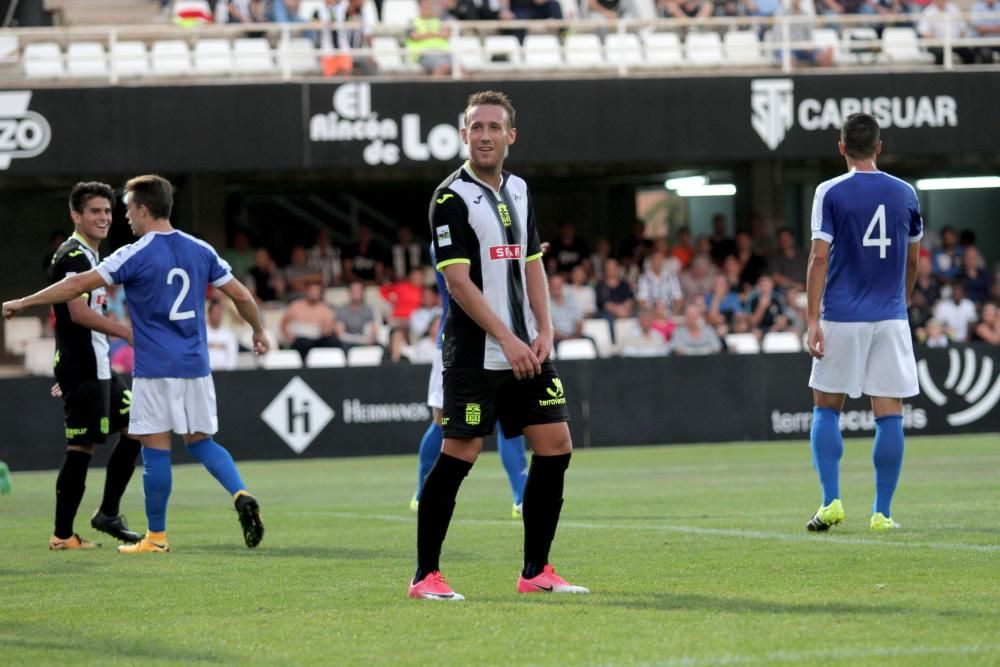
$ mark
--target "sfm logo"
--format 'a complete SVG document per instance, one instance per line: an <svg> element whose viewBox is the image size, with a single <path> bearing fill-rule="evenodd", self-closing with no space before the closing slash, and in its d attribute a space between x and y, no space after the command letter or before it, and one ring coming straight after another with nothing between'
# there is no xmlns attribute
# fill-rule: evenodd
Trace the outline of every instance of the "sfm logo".
<svg viewBox="0 0 1000 667"><path fill-rule="evenodd" d="M420 114L404 113L400 121L392 118L380 118L378 112L373 109L371 84L367 83L347 83L337 87L332 97L332 111L313 115L309 122L309 139L313 142L339 142L362 141L367 142L362 154L365 163L371 165L383 164L396 165L403 156L414 161L451 161L457 156L468 157L468 152L461 140L460 131L463 121L461 114L457 125L437 124L424 135Z"/></svg>
<svg viewBox="0 0 1000 667"><path fill-rule="evenodd" d="M51 129L47 120L41 115L28 109L32 91L0 92L0 170L9 168L12 158L29 158L41 154L47 147L51 139Z"/></svg>
<svg viewBox="0 0 1000 667"><path fill-rule="evenodd" d="M974 350L966 348L964 352L964 365L962 356L957 349L949 349L949 369L943 385L944 389L955 394L970 405L966 408L947 415L946 419L950 426L963 426L976 421L989 413L1000 400L1000 376L993 382L994 361L989 357L983 355L977 378L977 356ZM928 399L940 407L946 405L949 400L948 396L938 388L930 374L926 360L921 359L918 363L918 376L921 388Z"/></svg>

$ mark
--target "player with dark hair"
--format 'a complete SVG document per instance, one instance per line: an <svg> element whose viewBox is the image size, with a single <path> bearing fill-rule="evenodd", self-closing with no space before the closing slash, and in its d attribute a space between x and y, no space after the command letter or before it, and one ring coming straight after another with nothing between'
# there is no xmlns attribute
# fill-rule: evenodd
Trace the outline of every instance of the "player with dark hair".
<svg viewBox="0 0 1000 667"><path fill-rule="evenodd" d="M255 352L262 355L269 347L253 296L236 278L210 245L172 227L169 218L173 202L172 185L160 176L149 175L133 178L125 185L129 225L139 240L118 250L95 268L66 278L32 296L3 303L3 316L8 318L30 305L61 303L106 285L121 284L126 288L126 299L134 327L135 364L129 432L141 438L144 467L143 477L148 531L137 544L118 547L120 553L154 553L170 551L166 536L166 509L172 485L170 453L172 433L179 433L190 451L233 497L247 547L256 547L264 533L257 500L248 493L230 454L211 438L218 428L215 395L208 359L204 306L207 287L210 283L233 300L240 315L252 326Z"/></svg>
<svg viewBox="0 0 1000 667"><path fill-rule="evenodd" d="M523 499L524 563L516 589L521 593L588 593L586 588L572 585L556 574L548 559L561 511L564 478L572 450L564 388L550 359L553 335L542 255L527 185L521 178L502 170L509 146L516 140L515 112L507 96L489 90L474 94L468 100L461 133L471 158L438 187L432 197L429 215L437 269L444 274L452 303L446 320L442 355L444 368L443 439L442 451L425 481L418 511L418 564L408 592L411 598L455 601L465 598L452 590L440 572L439 558L461 484L482 449L483 440L498 420L508 438L523 434L534 452Z"/></svg>
<svg viewBox="0 0 1000 667"><path fill-rule="evenodd" d="M878 124L869 114L850 114L842 128L839 149L850 171L820 185L816 191L812 214L812 246L807 275L807 308L808 348L814 359L809 385L813 390L815 404L811 433L813 461L823 489L823 503L807 526L810 531L824 531L845 520L839 485L839 467L843 449L839 417L846 397L870 396L876 424L873 454L875 473L875 500L870 521L872 531L892 530L900 525L891 518L891 502L899 478L903 457L902 399L919 393L916 366L907 316L907 300L914 287L923 227L916 193L911 185L878 169L875 161L881 150Z"/></svg>
<svg viewBox="0 0 1000 667"><path fill-rule="evenodd" d="M104 287L99 286L77 298L54 306L56 342L54 372L57 382L52 393L64 400L66 456L56 482L55 528L48 547L53 550L89 549L100 545L80 537L74 530L74 520L85 491L88 470L96 445L103 444L111 433L121 433L109 459L102 502L90 520L92 527L125 542L136 543L141 536L129 530L124 517L120 515L120 500L132 476L141 444L128 434L131 393L110 365L108 335L132 341L131 328L103 316L107 297ZM73 234L59 246L52 258L49 270L51 283L92 270L99 262L99 246L110 230L114 197L111 187L100 182L79 182L73 188L69 197L70 215L75 228Z"/></svg>

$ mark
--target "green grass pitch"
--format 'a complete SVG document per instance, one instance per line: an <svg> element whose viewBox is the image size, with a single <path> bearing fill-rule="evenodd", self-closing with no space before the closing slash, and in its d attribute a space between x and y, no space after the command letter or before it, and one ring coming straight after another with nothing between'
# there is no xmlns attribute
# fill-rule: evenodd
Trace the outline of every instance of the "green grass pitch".
<svg viewBox="0 0 1000 667"><path fill-rule="evenodd" d="M121 557L107 538L99 551L48 553L55 473L14 473L14 492L0 500L0 665L80 664L587 665L1000 665L1000 536L997 474L1000 469L1000 439L993 437L910 438L893 514L904 526L897 533L873 535L867 529L872 496L870 440L848 440L842 478L847 523L828 534L808 534L804 527L820 500L806 442L601 449L576 452L569 472L563 518L552 559L565 578L592 588L592 596L517 596L522 530L511 518L507 482L495 455L484 455L463 487L442 560L445 575L468 600L459 604L408 600L405 593L415 558L415 517L407 508L415 477L416 457L243 463L242 474L262 502L267 533L259 549L246 550L227 494L198 466L176 466L168 523L172 554ZM84 536L96 538L87 521L99 498L104 472L93 470L77 527ZM136 529L144 529L140 475L136 475L122 507Z"/></svg>

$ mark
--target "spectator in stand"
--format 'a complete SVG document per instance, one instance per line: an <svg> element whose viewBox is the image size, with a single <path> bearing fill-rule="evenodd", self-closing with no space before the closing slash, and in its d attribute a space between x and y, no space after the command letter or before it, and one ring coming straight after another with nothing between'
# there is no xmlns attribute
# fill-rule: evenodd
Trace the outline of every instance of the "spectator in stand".
<svg viewBox="0 0 1000 667"><path fill-rule="evenodd" d="M941 297L941 291L937 280L932 271L932 258L928 255L922 255L918 258L917 273L913 294L922 294L924 302L930 307L934 305Z"/></svg>
<svg viewBox="0 0 1000 667"><path fill-rule="evenodd" d="M702 308L695 303L689 303L685 308L683 325L677 328L673 333L670 346L671 353L684 356L697 356L720 353L722 348L722 342L713 327L706 326L702 318Z"/></svg>
<svg viewBox="0 0 1000 667"><path fill-rule="evenodd" d="M286 296L290 302L303 296L308 284L319 283L322 288L323 278L321 271L315 270L309 266L307 253L304 247L300 245L295 245L291 252L289 265L284 268L283 274Z"/></svg>
<svg viewBox="0 0 1000 667"><path fill-rule="evenodd" d="M359 55L356 51L360 49L370 49L372 45L372 34L374 27L378 22L378 17L374 13L374 8L363 0L327 0L317 8L313 19L322 23L323 27L320 32L320 46L323 57L324 73L329 76L347 73L369 76L377 73L378 67L373 57ZM360 26L348 29L348 23Z"/></svg>
<svg viewBox="0 0 1000 667"><path fill-rule="evenodd" d="M875 10L869 5L870 0L819 0L819 4L817 8L821 14L832 15L849 15L874 14Z"/></svg>
<svg viewBox="0 0 1000 667"><path fill-rule="evenodd" d="M319 278L309 280L305 287L303 297L292 302L288 307L280 323L280 327L283 338L289 342L289 347L298 351L304 360L309 350L315 347L338 347L340 343L337 335L338 327L334 310L322 300L323 287Z"/></svg>
<svg viewBox="0 0 1000 667"><path fill-rule="evenodd" d="M570 282L565 286L565 290L571 296L584 318L589 318L594 316L597 311L595 288L588 283L587 272L584 264L579 264L570 271Z"/></svg>
<svg viewBox="0 0 1000 667"><path fill-rule="evenodd" d="M695 249L691 242L691 234L690 230L686 225L678 229L674 245L671 254L679 263L681 270L688 269L695 255Z"/></svg>
<svg viewBox="0 0 1000 667"><path fill-rule="evenodd" d="M263 23L267 22L267 3L263 0L227 0L226 4L227 19L229 23Z"/></svg>
<svg viewBox="0 0 1000 667"><path fill-rule="evenodd" d="M959 272L961 254L957 243L958 237L956 230L949 225L941 229L939 244L932 249L931 254L933 275L940 281L948 281L957 276Z"/></svg>
<svg viewBox="0 0 1000 667"><path fill-rule="evenodd" d="M549 276L550 310L554 333L554 339L556 343L564 340L582 337L583 315L573 300L571 296L566 293L563 278L559 273Z"/></svg>
<svg viewBox="0 0 1000 667"><path fill-rule="evenodd" d="M927 347L930 348L946 348L950 346L950 340L941 322L936 319L932 318L927 321L923 344Z"/></svg>
<svg viewBox="0 0 1000 667"><path fill-rule="evenodd" d="M599 282L604 279L604 269L606 260L611 257L611 244L607 237L602 236L597 238L594 251L589 258L589 267L596 282Z"/></svg>
<svg viewBox="0 0 1000 667"><path fill-rule="evenodd" d="M401 279L394 283L380 287L381 296L393 307L389 324L392 329L408 332L410 315L421 306L424 288L423 281L423 270L418 267L410 270L405 279Z"/></svg>
<svg viewBox="0 0 1000 667"><path fill-rule="evenodd" d="M336 317L338 324L338 336L342 346L346 349L353 346L364 345L375 345L377 340L375 312L371 306L364 303L364 284L356 279L349 284L349 302L337 310Z"/></svg>
<svg viewBox="0 0 1000 667"><path fill-rule="evenodd" d="M623 338L621 342L623 357L647 357L664 356L669 353L669 347L662 334L652 328L653 314L649 309L644 309L640 311L636 325Z"/></svg>
<svg viewBox="0 0 1000 667"><path fill-rule="evenodd" d="M451 0L449 7L449 14L460 20L478 21L499 20L511 20L515 18L509 7L509 0Z"/></svg>
<svg viewBox="0 0 1000 667"><path fill-rule="evenodd" d="M677 276L666 270L665 264L666 260L662 252L655 252L650 256L649 267L639 278L637 289L637 298L640 309L653 308L657 302L662 302L666 307L668 313L679 312L682 301L682 293Z"/></svg>
<svg viewBox="0 0 1000 667"><path fill-rule="evenodd" d="M233 235L231 245L223 252L222 257L230 266L233 276L244 281L255 261L255 251L251 246L250 240L246 231L242 230L237 230Z"/></svg>
<svg viewBox="0 0 1000 667"><path fill-rule="evenodd" d="M432 319L424 334L413 345L409 357L410 362L416 364L432 364L437 350L437 341L441 318L439 314Z"/></svg>
<svg viewBox="0 0 1000 667"><path fill-rule="evenodd" d="M942 299L934 307L934 318L940 321L949 333L952 339L958 343L965 343L968 339L969 325L978 321L978 316L974 303L965 297L963 280L955 279L951 284L951 294L949 298Z"/></svg>
<svg viewBox="0 0 1000 667"><path fill-rule="evenodd" d="M343 267L340 249L332 245L328 232L324 229L320 229L317 233L314 245L307 250L307 265L311 271L320 273L324 287L328 287L340 284L343 279Z"/></svg>
<svg viewBox="0 0 1000 667"><path fill-rule="evenodd" d="M804 291L800 291L793 287L785 291L784 295L787 309L786 314L789 320L789 329L799 333L806 332L806 319L807 297Z"/></svg>
<svg viewBox="0 0 1000 667"><path fill-rule="evenodd" d="M805 253L797 247L793 233L788 227L781 227L777 233L777 251L768 262L776 286L783 291L793 288L801 291L805 289L805 279L808 259Z"/></svg>
<svg viewBox="0 0 1000 667"><path fill-rule="evenodd" d="M604 278L595 289L596 302L599 316L608 320L614 332L613 322L615 319L632 317L635 303L634 294L629 284L621 279L619 263L614 258L610 258L605 261L604 268Z"/></svg>
<svg viewBox="0 0 1000 667"><path fill-rule="evenodd" d="M982 14L985 15L972 20L972 28L976 37L987 38L1000 38L1000 2L996 0L977 0L972 6L972 14ZM1000 45L982 47L978 48L978 60L984 63L996 62L1000 57Z"/></svg>
<svg viewBox="0 0 1000 667"><path fill-rule="evenodd" d="M755 286L759 279L767 271L767 260L753 249L752 235L746 230L740 230L736 236L736 255L740 268L740 282L746 286Z"/></svg>
<svg viewBox="0 0 1000 667"><path fill-rule="evenodd" d="M641 266L651 250L652 244L644 235L645 226L641 220L636 220L633 226L632 235L621 242L619 248L618 257L626 267L633 263L637 264Z"/></svg>
<svg viewBox="0 0 1000 667"><path fill-rule="evenodd" d="M748 286L744 284L740 278L741 274L740 266L739 262L734 255L729 255L724 260L722 266L721 274L725 279L729 287L729 290L734 292L740 296L742 301L745 297L749 292Z"/></svg>
<svg viewBox="0 0 1000 667"><path fill-rule="evenodd" d="M720 213L716 213L712 219L713 234L710 238L711 250L710 248L711 259L721 268L726 257L736 254L736 245L734 240L727 235L727 230L728 226L725 216Z"/></svg>
<svg viewBox="0 0 1000 667"><path fill-rule="evenodd" d="M420 66L424 73L434 76L446 76L451 73L452 62L449 50L451 30L442 20L443 14L437 0L420 0L418 16L414 17L407 33L406 45L410 58Z"/></svg>
<svg viewBox="0 0 1000 667"><path fill-rule="evenodd" d="M716 278L716 269L707 255L698 255L691 261L689 270L683 272L680 276L680 286L685 299L689 299L696 296L705 297L712 292Z"/></svg>
<svg viewBox="0 0 1000 667"><path fill-rule="evenodd" d="M432 321L442 315L441 303L436 284L431 284L423 287L420 306L411 313L409 320L409 331L411 340L415 340L426 335Z"/></svg>
<svg viewBox="0 0 1000 667"><path fill-rule="evenodd" d="M787 313L787 306L783 296L774 289L774 282L770 275L764 273L759 278L756 287L747 299L745 309L750 319L750 323L756 334L760 337L771 332L785 331L789 329L789 319Z"/></svg>
<svg viewBox="0 0 1000 667"><path fill-rule="evenodd" d="M344 250L344 273L348 281L359 280L366 284L381 284L385 276L385 258L382 249L371 237L370 229L363 225L359 225L357 231L357 241Z"/></svg>
<svg viewBox="0 0 1000 667"><path fill-rule="evenodd" d="M710 17L714 10L714 4L708 0L659 0L659 12L662 17L683 19L688 18L696 18L698 19Z"/></svg>
<svg viewBox="0 0 1000 667"><path fill-rule="evenodd" d="M745 5L746 11L750 16L771 17L779 14L782 8L782 3L778 0L745 0Z"/></svg>
<svg viewBox="0 0 1000 667"><path fill-rule="evenodd" d="M651 324L653 330L659 332L665 341L669 341L676 326L676 324L664 301L656 301L652 310L653 316Z"/></svg>
<svg viewBox="0 0 1000 667"><path fill-rule="evenodd" d="M624 16L624 11L621 0L586 0L587 18L592 19L603 19L613 21Z"/></svg>
<svg viewBox="0 0 1000 667"><path fill-rule="evenodd" d="M658 252L664 256L664 266L667 272L671 273L676 276L680 275L682 268L680 261L673 255L668 240L664 237L660 237L653 240L652 251L651 255ZM649 269L651 259L647 258L643 266L644 271Z"/></svg>
<svg viewBox="0 0 1000 667"><path fill-rule="evenodd" d="M401 279L406 276L415 268L421 268L429 263L429 258L426 244L416 241L409 226L403 225L398 228L396 234L396 241L391 247L390 251L393 274L396 279Z"/></svg>
<svg viewBox="0 0 1000 667"><path fill-rule="evenodd" d="M550 19L561 20L563 16L562 8L558 0L510 0L510 8L516 18L522 20L535 20Z"/></svg>
<svg viewBox="0 0 1000 667"><path fill-rule="evenodd" d="M744 305L739 292L733 290L730 284L723 275L717 275L714 280L713 288L710 294L705 295L707 310L706 318L707 322L714 327L720 335L724 335L730 331L734 317L738 314L744 314Z"/></svg>
<svg viewBox="0 0 1000 667"><path fill-rule="evenodd" d="M973 245L966 245L963 251L960 268L959 278L963 280L964 293L978 306L989 298L992 285L992 277L989 271L983 267L981 257L977 248Z"/></svg>
<svg viewBox="0 0 1000 667"><path fill-rule="evenodd" d="M248 271L248 286L254 294L258 302L272 302L282 300L285 292L285 285L282 275L267 249L262 247L255 250L254 263Z"/></svg>
<svg viewBox="0 0 1000 667"><path fill-rule="evenodd" d="M713 15L717 17L727 17L732 18L746 16L749 14L748 3L741 0L714 0L714 10Z"/></svg>
<svg viewBox="0 0 1000 667"><path fill-rule="evenodd" d="M210 368L213 372L219 370L231 370L237 368L238 351L239 345L235 334L231 329L223 325L224 307L220 301L213 299L209 303L206 315L206 339L208 350Z"/></svg>
<svg viewBox="0 0 1000 667"><path fill-rule="evenodd" d="M961 39L969 35L970 31L962 16L962 12L958 5L950 0L935 0L921 12L921 18L917 26L917 31L921 37L932 39L944 39L948 37L953 40ZM951 52L956 56L960 63L972 63L975 59L975 54L973 50L967 47L952 47ZM928 47L928 51L934 55L936 64L941 65L944 60L943 47Z"/></svg>
<svg viewBox="0 0 1000 667"><path fill-rule="evenodd" d="M580 264L590 255L586 244L579 238L574 224L570 222L563 222L560 226L559 237L551 243L548 253L548 263L551 271L568 274L571 269Z"/></svg>
<svg viewBox="0 0 1000 667"><path fill-rule="evenodd" d="M827 67L832 66L834 57L833 47L822 49L792 49L791 54L794 66L816 66ZM787 0L779 9L776 15L793 16L816 16L815 4L810 0ZM794 22L789 24L789 42L812 42L812 26L807 22ZM770 32L769 42L773 43L781 41L782 35L780 30L774 30ZM781 58L780 50L776 55Z"/></svg>
<svg viewBox="0 0 1000 667"><path fill-rule="evenodd" d="M996 303L988 302L983 305L981 319L974 327L970 338L971 342L979 343L983 343L995 346L1000 346L1000 309Z"/></svg>
<svg viewBox="0 0 1000 667"><path fill-rule="evenodd" d="M432 320L442 314L436 285L422 286L423 270L418 267L409 272L407 281L401 281L381 288L382 295L393 307L392 318L390 322L390 360L394 363L400 362L403 347L410 342L415 342L424 336Z"/></svg>

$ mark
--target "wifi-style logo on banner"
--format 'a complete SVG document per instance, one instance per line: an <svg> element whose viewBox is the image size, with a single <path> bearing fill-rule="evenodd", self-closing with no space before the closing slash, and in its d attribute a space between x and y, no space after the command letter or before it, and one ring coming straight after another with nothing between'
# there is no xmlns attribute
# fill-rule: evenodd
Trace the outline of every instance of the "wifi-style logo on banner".
<svg viewBox="0 0 1000 667"><path fill-rule="evenodd" d="M990 357L984 355L978 365L976 351L966 348L963 355L956 349L949 350L949 369L943 385L945 391L952 393L970 406L947 415L946 419L950 426L963 426L974 422L988 414L1000 400L1000 374L994 382L994 363ZM949 401L948 395L937 386L930 374L926 360L922 359L918 362L918 378L924 394L936 405L945 406Z"/></svg>

